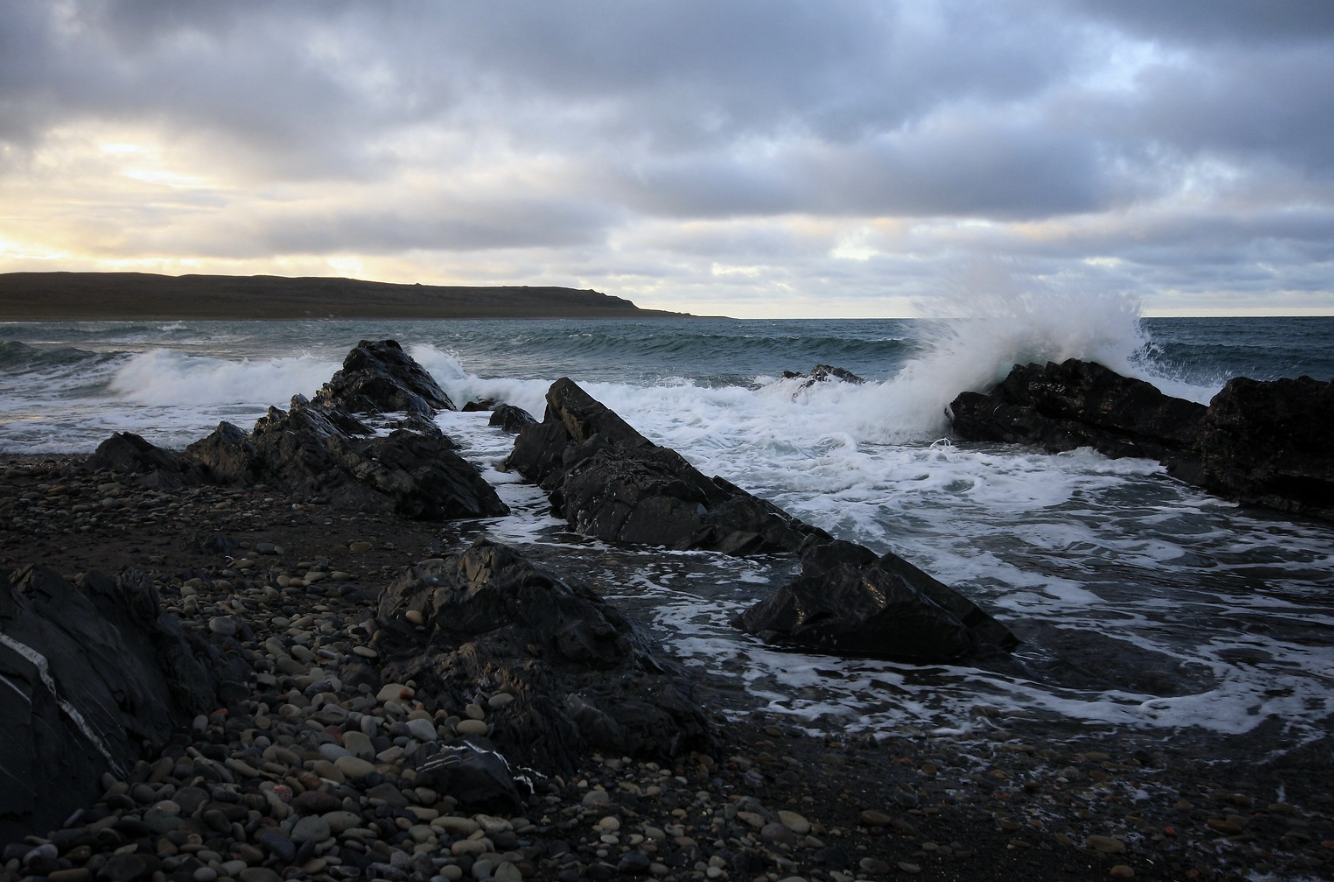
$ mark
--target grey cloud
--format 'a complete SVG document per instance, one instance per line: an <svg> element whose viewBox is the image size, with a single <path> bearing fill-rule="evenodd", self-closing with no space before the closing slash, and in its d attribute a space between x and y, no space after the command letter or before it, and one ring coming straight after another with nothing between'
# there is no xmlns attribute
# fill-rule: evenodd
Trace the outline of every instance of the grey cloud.
<svg viewBox="0 0 1334 882"><path fill-rule="evenodd" d="M1057 3L1091 18L1112 24L1142 38L1190 45L1211 44L1222 42L1252 44L1259 41L1293 43L1326 40L1334 36L1334 6L1321 0L1173 0L1158 0L1071 0Z"/></svg>

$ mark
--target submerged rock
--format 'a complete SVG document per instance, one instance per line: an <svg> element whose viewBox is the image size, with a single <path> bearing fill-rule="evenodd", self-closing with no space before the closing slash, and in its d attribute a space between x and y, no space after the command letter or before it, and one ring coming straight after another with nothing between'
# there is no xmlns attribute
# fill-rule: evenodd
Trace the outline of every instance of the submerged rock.
<svg viewBox="0 0 1334 882"><path fill-rule="evenodd" d="M782 375L784 379L804 379L803 387L808 387L816 383L834 381L843 382L855 385L861 385L866 382L863 378L844 368L823 364L817 364L806 374L790 371L784 371Z"/></svg>
<svg viewBox="0 0 1334 882"><path fill-rule="evenodd" d="M152 580L130 570L115 578L91 571L73 585L49 568L32 565L0 575L0 683L0 762L0 841L14 841L27 834L57 828L73 810L92 801L100 790L100 777L108 771L122 779L140 758L145 745L164 743L176 728L217 704L217 684L206 647L190 640L174 617L163 614Z"/></svg>
<svg viewBox="0 0 1334 882"><path fill-rule="evenodd" d="M796 550L809 541L828 541L829 535L790 516L786 512L723 479L706 477L676 452L654 444L568 378L560 379L549 388L544 421L522 428L507 463L548 492L555 512L564 517L576 531L608 541L664 546L675 549L708 549L737 555Z"/></svg>
<svg viewBox="0 0 1334 882"><path fill-rule="evenodd" d="M668 758L710 745L712 734L686 680L659 657L628 620L587 587L562 580L535 566L508 546L480 540L471 547L447 558L416 564L380 593L374 644L384 679L415 682L417 696L427 696L435 706L462 708L478 693L513 696L492 709L479 729L490 732L485 740L509 760L549 771L567 771L585 751L596 749L622 755Z"/></svg>
<svg viewBox="0 0 1334 882"><path fill-rule="evenodd" d="M803 555L798 578L740 615L733 625L766 641L838 655L869 656L924 662L948 661L990 650L1012 650L1020 641L1006 628L966 598L894 554L877 555L854 543L835 541L814 546Z"/></svg>

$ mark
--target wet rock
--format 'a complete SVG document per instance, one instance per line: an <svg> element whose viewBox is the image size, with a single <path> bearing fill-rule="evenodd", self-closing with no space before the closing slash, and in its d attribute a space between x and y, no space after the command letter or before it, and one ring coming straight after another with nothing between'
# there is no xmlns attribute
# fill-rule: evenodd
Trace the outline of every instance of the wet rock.
<svg viewBox="0 0 1334 882"><path fill-rule="evenodd" d="M432 416L436 410L456 410L455 406L433 378L393 340L372 341L362 340L345 357L342 368L316 394L316 402L323 406L345 410L352 413L377 414L396 412Z"/></svg>
<svg viewBox="0 0 1334 882"><path fill-rule="evenodd" d="M1334 521L1334 446L1334 381L1323 383L1305 377L1262 382L1243 378L1231 379L1210 403L1199 437L1200 471L1197 482L1206 489L1233 500Z"/></svg>
<svg viewBox="0 0 1334 882"><path fill-rule="evenodd" d="M536 419L526 411L516 406L508 404L503 404L496 407L488 421L489 426L499 428L506 432L516 434L526 427L537 423Z"/></svg>
<svg viewBox="0 0 1334 882"><path fill-rule="evenodd" d="M1228 499L1334 521L1334 463L1328 440L1334 431L1334 381L1320 382L1307 377L1262 382L1244 378L1233 378L1206 406L1165 395L1148 383L1119 375L1096 364L1072 360L1059 364L1016 366L1000 385L987 394L964 392L949 405L954 430L962 439L1034 444L1054 453L1087 445L1110 457L1135 456L1155 459L1165 464L1173 475Z"/></svg>
<svg viewBox="0 0 1334 882"><path fill-rule="evenodd" d="M1016 365L1004 381L989 393L966 392L956 397L949 407L955 433L966 440L1035 444L1053 453L1088 446L1110 457L1142 457L1166 461L1189 460L1205 413L1205 406L1166 395L1148 382L1123 376L1098 364L1072 359L1060 363Z"/></svg>
<svg viewBox="0 0 1334 882"><path fill-rule="evenodd" d="M810 387L816 383L833 381L848 383L854 385L861 385L866 382L863 378L844 368L823 364L818 364L809 372L804 374L785 370L782 375L784 379L804 379L803 387Z"/></svg>
<svg viewBox="0 0 1334 882"><path fill-rule="evenodd" d="M464 708L478 690L515 696L476 723L508 760L548 770L570 768L581 751L598 748L624 755L672 756L710 743L709 730L685 679L659 658L624 616L584 585L565 582L533 565L511 548L481 540L465 551L409 569L380 594L374 645L380 655L383 677L400 681L414 680L418 698L431 697L434 706Z"/></svg>
<svg viewBox="0 0 1334 882"><path fill-rule="evenodd" d="M933 661L956 659L978 652L982 646L1010 650L1019 644L1009 630L970 601L906 561L890 553L878 558L872 551L851 543L836 541L813 547L802 556L802 570L795 580L740 615L733 625L768 642L798 646L828 653Z"/></svg>
<svg viewBox="0 0 1334 882"><path fill-rule="evenodd" d="M547 409L543 422L523 428L507 463L549 492L554 510L580 532L606 541L664 546L676 549L709 549L736 555L796 550L809 540L824 541L830 537L723 479L706 477L675 451L655 445L566 377L554 383L547 393Z"/></svg>
<svg viewBox="0 0 1334 882"><path fill-rule="evenodd" d="M437 430L422 433L399 429L386 437L364 438L351 433L335 417L338 412L319 408L296 395L288 412L273 407L248 436L227 422L220 425L210 436L187 447L187 455L228 479L244 484L261 483L285 488L288 492L328 499L331 503L350 508L377 507L410 519L429 520L499 516L509 511L474 467L455 453L453 443Z"/></svg>

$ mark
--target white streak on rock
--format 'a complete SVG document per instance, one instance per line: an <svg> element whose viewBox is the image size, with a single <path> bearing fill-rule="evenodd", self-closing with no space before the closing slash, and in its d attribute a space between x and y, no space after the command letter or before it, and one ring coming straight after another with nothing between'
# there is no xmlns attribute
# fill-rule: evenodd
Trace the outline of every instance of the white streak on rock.
<svg viewBox="0 0 1334 882"><path fill-rule="evenodd" d="M41 679L61 709L81 732L105 758L113 771L122 778L126 777L126 772L112 755L99 735L73 705L61 698L54 681L50 674L48 660L41 653L3 633L0 633L0 644L4 645L34 665Z"/></svg>

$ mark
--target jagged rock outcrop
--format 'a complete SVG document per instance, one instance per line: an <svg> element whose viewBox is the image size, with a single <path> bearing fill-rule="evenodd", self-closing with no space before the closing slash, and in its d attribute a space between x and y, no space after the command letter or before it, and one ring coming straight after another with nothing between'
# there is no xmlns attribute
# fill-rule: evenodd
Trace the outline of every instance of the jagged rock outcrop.
<svg viewBox="0 0 1334 882"><path fill-rule="evenodd" d="M1268 381L1234 378L1206 406L1165 395L1145 381L1123 377L1099 365L1072 360L1060 364L1016 366L1002 383L989 393L964 392L949 405L954 431L961 439L1035 444L1053 453L1087 445L1110 457L1137 456L1160 460L1174 476L1231 500L1334 521L1334 453L1329 440L1334 432L1334 381L1320 382L1308 377Z"/></svg>
<svg viewBox="0 0 1334 882"><path fill-rule="evenodd" d="M264 483L347 507L388 510L402 517L420 520L490 517L508 513L508 508L472 465L455 453L455 445L440 432L399 429L384 437L367 437L350 434L348 428L356 429L355 419L338 410L315 406L296 395L288 412L273 407L249 435L225 421L206 438L187 447L187 455L217 476L245 484Z"/></svg>
<svg viewBox="0 0 1334 882"><path fill-rule="evenodd" d="M1196 444L1200 465L1197 482L1208 490L1233 500L1334 521L1334 381L1322 382L1304 377L1263 382L1240 377L1229 381L1211 401Z"/></svg>
<svg viewBox="0 0 1334 882"><path fill-rule="evenodd" d="M6 687L0 690L0 841L16 841L24 835L58 828L73 810L91 802L100 791L100 776L108 770L122 779L140 758L143 744L164 744L175 728L217 705L217 684L207 646L190 640L175 618L162 613L152 580L130 570L114 578L92 571L71 584L50 568L30 565L14 571L0 571L0 682Z"/></svg>
<svg viewBox="0 0 1334 882"><path fill-rule="evenodd" d="M851 371L840 367L823 364L817 364L806 374L790 371L784 371L782 375L784 379L804 379L803 387L809 387L815 383L822 382L838 381L858 385L864 384L865 380Z"/></svg>
<svg viewBox="0 0 1334 882"><path fill-rule="evenodd" d="M503 516L509 509L475 468L457 454L455 446L432 421L437 407L453 407L434 380L391 339L375 343L363 341L346 357L343 368L319 391L315 404L298 394L286 411L272 407L250 433L224 421L209 436L190 445L182 456L156 447L135 434L113 434L89 460L90 467L112 469L140 483L168 489L204 483L268 484L302 496L353 508L389 511L409 519L430 520ZM408 412L407 427L380 436L357 415L372 418L390 412Z"/></svg>
<svg viewBox="0 0 1334 882"><path fill-rule="evenodd" d="M948 406L956 435L966 440L1035 444L1052 453L1089 446L1110 457L1144 457L1172 463L1188 461L1206 409L1203 405L1166 395L1145 381L1124 377L1098 364L1072 359L1060 364L1018 366L990 393L963 392Z"/></svg>
<svg viewBox="0 0 1334 882"><path fill-rule="evenodd" d="M548 492L555 512L566 519L576 531L608 541L665 546L676 549L704 549L736 554L795 551L808 541L827 541L828 535L720 478L707 478L673 450L656 446L568 378L561 378L548 389L545 419L521 430L507 464Z"/></svg>
<svg viewBox="0 0 1334 882"><path fill-rule="evenodd" d="M927 659L957 658L988 645L1009 648L1018 643L1009 631L954 591L891 553L879 559L872 551L833 538L719 477L707 479L675 451L655 445L567 378L549 388L544 422L523 429L508 462L548 492L555 508L577 531L611 541L738 554L805 551L803 576L741 616L736 625L771 642L802 645L828 653ZM892 600L878 594L892 588Z"/></svg>
<svg viewBox="0 0 1334 882"><path fill-rule="evenodd" d="M893 553L880 556L861 546L840 540L813 546L803 554L798 578L738 616L733 625L768 642L830 654L879 657L921 662L944 662L1016 647L1020 641L1006 628L966 598Z"/></svg>
<svg viewBox="0 0 1334 882"><path fill-rule="evenodd" d="M530 765L548 773L569 770L581 753L592 748L619 754L667 758L711 744L710 730L684 678L659 657L624 617L586 586L562 580L537 567L509 547L481 540L463 552L414 566L381 592L377 613L378 627L373 644L380 657L383 678L415 682L418 695L430 696L436 707L462 709L477 693L510 695L513 699L490 710L491 744L512 763Z"/></svg>
<svg viewBox="0 0 1334 882"><path fill-rule="evenodd" d="M345 357L342 368L316 393L315 402L323 406L339 408L352 413L375 414L398 412L430 416L440 410L456 410L455 406L433 377L413 359L393 340L372 341L362 340Z"/></svg>

